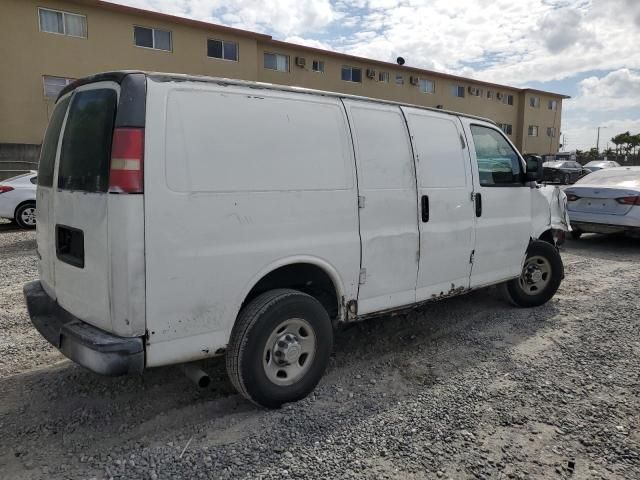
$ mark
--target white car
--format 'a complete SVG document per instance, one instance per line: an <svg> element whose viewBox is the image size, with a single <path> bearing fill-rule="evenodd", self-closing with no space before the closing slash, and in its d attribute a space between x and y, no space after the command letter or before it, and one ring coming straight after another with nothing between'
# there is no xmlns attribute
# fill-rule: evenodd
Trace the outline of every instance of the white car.
<svg viewBox="0 0 640 480"><path fill-rule="evenodd" d="M544 304L555 294L563 277L563 264L555 243L565 207L564 193L538 187L543 168L538 158L525 161L494 122L462 114L347 95L225 79L139 72L108 72L77 81L61 91L43 142L38 179L38 226L39 280L24 286L31 321L45 338L72 360L102 374L118 375L225 354L228 372L238 391L257 404L273 408L302 398L313 390L326 368L332 349L334 326L400 310L500 283L509 301L524 308Z"/></svg>
<svg viewBox="0 0 640 480"><path fill-rule="evenodd" d="M599 170L584 177L565 190L568 203L568 210L572 230L571 234L574 239L578 239L584 233L625 233L632 236L640 236L640 167L619 167Z"/></svg>
<svg viewBox="0 0 640 480"><path fill-rule="evenodd" d="M21 227L27 229L35 228L36 224L36 192L37 174L35 171L25 174L10 178L0 181L0 217L9 219L14 221Z"/></svg>

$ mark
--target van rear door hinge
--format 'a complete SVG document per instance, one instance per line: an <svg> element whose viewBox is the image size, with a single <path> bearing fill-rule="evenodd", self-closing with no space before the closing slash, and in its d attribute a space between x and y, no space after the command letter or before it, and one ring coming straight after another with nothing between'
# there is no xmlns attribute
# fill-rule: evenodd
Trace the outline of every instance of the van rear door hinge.
<svg viewBox="0 0 640 480"><path fill-rule="evenodd" d="M365 197L363 196L358 196L358 208L363 209L365 206Z"/></svg>
<svg viewBox="0 0 640 480"><path fill-rule="evenodd" d="M474 260L475 250L472 250L470 254L469 263L472 264L473 264Z"/></svg>
<svg viewBox="0 0 640 480"><path fill-rule="evenodd" d="M362 285L366 283L366 270L367 269L364 268L360 269L359 278L359 284Z"/></svg>

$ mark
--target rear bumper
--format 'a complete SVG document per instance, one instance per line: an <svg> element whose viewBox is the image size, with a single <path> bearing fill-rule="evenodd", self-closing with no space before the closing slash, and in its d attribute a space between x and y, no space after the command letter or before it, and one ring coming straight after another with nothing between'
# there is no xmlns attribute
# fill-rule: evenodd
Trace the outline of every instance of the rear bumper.
<svg viewBox="0 0 640 480"><path fill-rule="evenodd" d="M29 314L32 322L41 335L71 360L97 373L112 376L123 375L129 373L141 373L144 368L144 345L143 338L137 337L128 338L116 336L83 322L58 305L44 290L39 280L25 285L23 290Z"/></svg>
<svg viewBox="0 0 640 480"><path fill-rule="evenodd" d="M601 223L585 222L571 220L572 229L587 233L593 233L612 234L626 232L636 234L640 234L640 227L627 225L617 225Z"/></svg>

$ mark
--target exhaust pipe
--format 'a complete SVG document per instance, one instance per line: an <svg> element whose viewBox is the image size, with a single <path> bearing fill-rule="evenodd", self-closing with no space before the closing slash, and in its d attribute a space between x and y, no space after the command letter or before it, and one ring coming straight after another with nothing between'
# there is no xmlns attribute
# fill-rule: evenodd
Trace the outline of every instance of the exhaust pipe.
<svg viewBox="0 0 640 480"><path fill-rule="evenodd" d="M208 374L201 369L193 363L186 363L182 365L182 369L187 378L188 378L201 388L205 388L209 385L211 380Z"/></svg>

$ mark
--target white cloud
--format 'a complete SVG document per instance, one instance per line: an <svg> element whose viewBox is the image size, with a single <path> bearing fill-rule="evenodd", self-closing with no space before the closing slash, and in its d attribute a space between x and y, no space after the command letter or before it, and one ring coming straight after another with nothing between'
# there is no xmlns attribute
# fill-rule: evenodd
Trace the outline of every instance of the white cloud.
<svg viewBox="0 0 640 480"><path fill-rule="evenodd" d="M296 44L303 45L315 48L327 50L331 50L333 48L329 44L318 40L310 39L296 36L285 37L284 41L287 42Z"/></svg>
<svg viewBox="0 0 640 480"><path fill-rule="evenodd" d="M591 124L573 128L568 128L562 132L566 141L566 149L571 151L576 149L587 150L596 146L598 131L598 126L600 126L600 142L599 146L601 151L608 147L615 148L610 139L617 134L629 131L633 134L640 133L640 119L628 119L621 119L609 120L599 123ZM561 142L565 140L561 136Z"/></svg>
<svg viewBox="0 0 640 480"><path fill-rule="evenodd" d="M579 85L580 95L566 104L569 111L576 109L587 111L610 111L628 108L635 108L640 107L640 73L624 68L609 73L601 77L594 76L583 79Z"/></svg>
<svg viewBox="0 0 640 480"><path fill-rule="evenodd" d="M216 23L222 23L229 26L261 32L273 32L279 35L295 35L306 32L313 32L320 31L339 17L329 0L177 0L114 0L118 3Z"/></svg>

